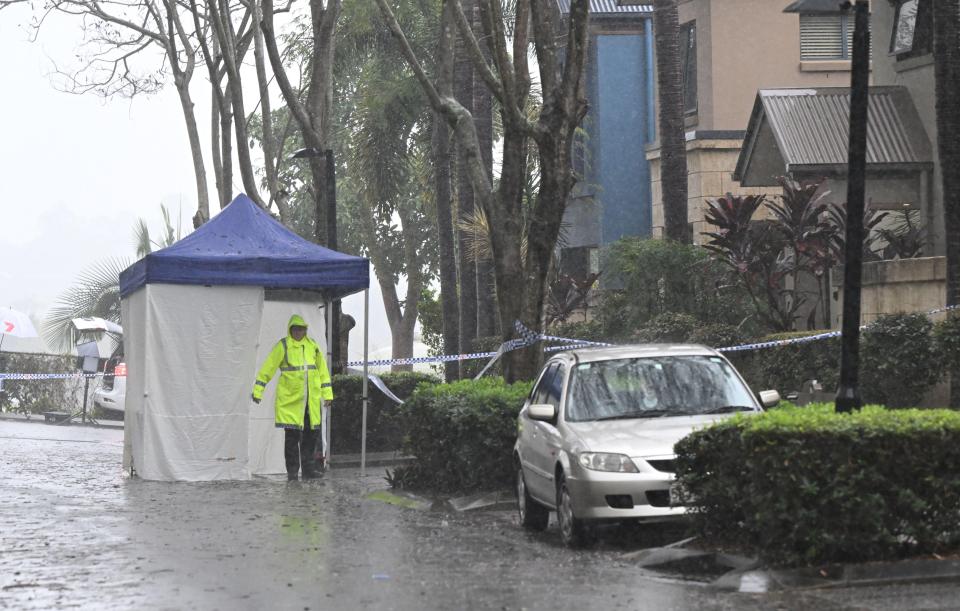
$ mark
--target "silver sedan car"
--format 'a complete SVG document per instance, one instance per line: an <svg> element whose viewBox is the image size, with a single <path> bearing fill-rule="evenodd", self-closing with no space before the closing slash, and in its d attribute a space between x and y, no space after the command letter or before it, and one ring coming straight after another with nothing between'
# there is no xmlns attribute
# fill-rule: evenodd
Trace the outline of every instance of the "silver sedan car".
<svg viewBox="0 0 960 611"><path fill-rule="evenodd" d="M689 433L738 412L757 413L779 401L777 391L763 391L757 399L734 367L717 351L698 345L641 345L564 352L548 360L519 415L515 455L518 508L522 526L535 530L545 530L551 509L556 511L563 541L570 546L584 546L593 543L598 522L628 520L655 521L674 519L685 513L674 485L674 444Z"/></svg>

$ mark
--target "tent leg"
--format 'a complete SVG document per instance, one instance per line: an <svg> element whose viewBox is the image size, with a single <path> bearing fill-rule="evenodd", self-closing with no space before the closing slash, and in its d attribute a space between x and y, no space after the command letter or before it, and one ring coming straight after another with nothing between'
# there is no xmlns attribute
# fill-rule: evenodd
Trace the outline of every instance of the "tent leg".
<svg viewBox="0 0 960 611"><path fill-rule="evenodd" d="M368 403L369 401L368 386L368 364L369 334L369 289L364 289L364 339L363 362L362 397L362 427L361 450L361 476L365 476L366 450L367 422Z"/></svg>
<svg viewBox="0 0 960 611"><path fill-rule="evenodd" d="M332 454L331 439L332 441L332 428L331 411L329 406L325 406L323 417L323 424L322 431L324 447L323 446L324 464L325 467L329 467ZM333 301L327 300L325 307L326 329L326 355L328 370L332 377L334 369L332 361L332 345L331 345L333 334Z"/></svg>

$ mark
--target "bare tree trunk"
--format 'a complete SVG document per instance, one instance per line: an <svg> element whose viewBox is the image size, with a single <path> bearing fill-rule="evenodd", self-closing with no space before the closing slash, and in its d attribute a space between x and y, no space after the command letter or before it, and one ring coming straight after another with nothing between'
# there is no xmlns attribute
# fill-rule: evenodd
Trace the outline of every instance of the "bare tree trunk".
<svg viewBox="0 0 960 611"><path fill-rule="evenodd" d="M279 195L278 178L278 164L276 163L277 143L274 133L269 90L269 82L266 70L262 29L260 25L262 21L262 9L260 0L253 0L254 22L253 28L255 61L260 99L262 130L262 144L264 156L264 167L269 194L269 203L276 204L281 222L289 225L290 217L289 207L285 198Z"/></svg>
<svg viewBox="0 0 960 611"><path fill-rule="evenodd" d="M473 69L473 115L484 163L491 183L493 179L493 126L492 122L493 102L492 94L480 76ZM493 265L490 260L482 259L477 261L477 301L478 337L491 337L497 333L497 319L495 282ZM479 9L475 7L473 14L473 28L476 36L483 37ZM481 44L485 61L490 61L492 55L488 44Z"/></svg>
<svg viewBox="0 0 960 611"><path fill-rule="evenodd" d="M254 173L248 142L247 119L244 106L242 83L239 68L239 57L236 31L233 22L228 0L213 0L209 4L215 33L218 38L227 75L227 94L233 107L233 122L237 143L237 158L243 187L248 196L261 207L266 207L266 203L262 200Z"/></svg>
<svg viewBox="0 0 960 611"><path fill-rule="evenodd" d="M233 191L233 108L229 97L223 96L223 105L220 112L221 140L222 176L221 180L223 189L220 193L221 209L230 204L234 196Z"/></svg>
<svg viewBox="0 0 960 611"><path fill-rule="evenodd" d="M688 228L687 203L687 171L683 96L679 49L679 21L677 0L654 0L654 11L659 116L660 164L662 200L666 238L687 244L693 239Z"/></svg>
<svg viewBox="0 0 960 611"><path fill-rule="evenodd" d="M196 51L190 40L191 33L185 31L178 14L178 5L170 0L164 0L167 25L165 34L167 39L166 52L173 76L186 126L195 176L198 209L193 218L194 228L198 227L210 219L209 198L205 165L203 160L202 149L193 102L189 90L196 63ZM182 45L186 63L181 68L178 46L178 39Z"/></svg>
<svg viewBox="0 0 960 611"><path fill-rule="evenodd" d="M946 305L960 305L960 174L956 170L960 165L960 109L957 104L960 94L960 34L958 30L960 15L957 0L933 0L935 82L938 148L943 197L947 276ZM960 408L960 371L953 367L950 376L950 407ZM959 315L952 312L951 316Z"/></svg>
<svg viewBox="0 0 960 611"><path fill-rule="evenodd" d="M438 240L440 255L440 295L442 318L443 352L448 355L461 353L459 339L459 310L457 284L457 272L452 215L451 169L452 159L449 129L445 120L439 113L434 113L432 140L432 157L434 174ZM438 46L436 74L437 86L442 95L449 96L452 89L453 60L453 23L449 5L445 5L442 12L440 38ZM460 378L459 362L451 361L444 364L444 381L451 382Z"/></svg>
<svg viewBox="0 0 960 611"><path fill-rule="evenodd" d="M311 71L308 81L306 101L301 101L299 92L292 85L287 75L278 46L273 20L274 9L272 0L263 0L263 19L261 26L264 36L264 41L273 71L287 106L297 123L306 146L317 151L325 151L329 148L331 111L333 99L333 63L336 39L336 22L340 14L341 0L310 0L313 39ZM321 244L327 244L327 192L326 166L322 156L313 156L308 159L312 178L311 183L315 198L315 240Z"/></svg>
<svg viewBox="0 0 960 611"><path fill-rule="evenodd" d="M511 37L513 52L509 52L500 0L480 0L484 32L491 42L494 70L485 59L459 0L445 0L454 7L457 27L478 72L499 102L503 123L503 162L500 183L494 194L472 115L454 99L441 95L427 76L386 1L375 0L435 111L443 116L453 128L467 159L467 170L476 196L490 223L499 310L505 340L513 337L512 321L519 320L536 331L542 327L544 297L540 277L544 277L574 177L568 160L572 134L587 108L582 93L586 53L589 0L572 0L566 45L560 44L552 0L517 0ZM541 184L534 212L530 213L526 237L535 254L528 254L526 263L520 252L524 236L523 192L526 175L527 138L532 136L537 143L542 168L548 165L546 188ZM526 116L526 103L530 85L528 50L532 25L544 102L539 121L532 123ZM509 352L504 359L506 380L511 381L534 376L540 356L539 345L526 350ZM542 263L542 253L547 253L547 264Z"/></svg>
<svg viewBox="0 0 960 611"><path fill-rule="evenodd" d="M460 347L465 353L474 352L476 347L478 302L476 261L469 255L468 232L458 226L457 234L458 248L460 331ZM473 113L473 66L466 52L465 44L462 36L457 36L455 55L454 82L454 95L458 103L469 113ZM475 207L473 189L468 176L466 155L462 146L457 146L457 217L460 223L468 223L473 216ZM466 14L473 15L473 0L463 0Z"/></svg>

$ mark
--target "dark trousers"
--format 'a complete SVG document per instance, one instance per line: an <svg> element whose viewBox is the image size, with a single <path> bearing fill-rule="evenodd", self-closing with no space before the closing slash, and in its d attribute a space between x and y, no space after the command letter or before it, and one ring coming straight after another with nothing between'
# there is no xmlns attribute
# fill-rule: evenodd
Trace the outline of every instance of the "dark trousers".
<svg viewBox="0 0 960 611"><path fill-rule="evenodd" d="M288 477L296 477L302 467L303 477L311 477L316 475L316 468L315 455L317 443L320 436L320 429L313 429L310 422L309 407L305 407L304 430L290 429L285 429L285 444L284 448L285 460Z"/></svg>

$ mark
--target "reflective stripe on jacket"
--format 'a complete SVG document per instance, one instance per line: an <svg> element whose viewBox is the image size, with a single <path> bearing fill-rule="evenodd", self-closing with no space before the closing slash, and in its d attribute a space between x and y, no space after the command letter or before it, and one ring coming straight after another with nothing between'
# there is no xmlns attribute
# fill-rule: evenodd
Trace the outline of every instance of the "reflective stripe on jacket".
<svg viewBox="0 0 960 611"><path fill-rule="evenodd" d="M275 422L277 427L303 429L305 405L309 406L311 428L319 428L321 424L320 400L333 400L333 393L330 375L320 346L313 340L306 336L299 342L289 335L275 345L257 375L252 395L257 399L261 399L265 388L279 368L280 373L275 400Z"/></svg>

